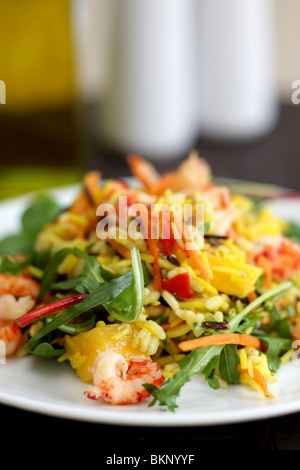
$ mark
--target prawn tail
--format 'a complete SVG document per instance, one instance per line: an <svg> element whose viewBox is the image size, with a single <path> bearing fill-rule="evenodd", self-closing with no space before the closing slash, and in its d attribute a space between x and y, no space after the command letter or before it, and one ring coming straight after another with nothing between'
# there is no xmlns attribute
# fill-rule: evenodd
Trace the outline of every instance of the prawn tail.
<svg viewBox="0 0 300 470"><path fill-rule="evenodd" d="M96 386L90 386L85 392L84 390L84 395L88 398L93 400L97 400L102 397L103 394L100 388Z"/></svg>

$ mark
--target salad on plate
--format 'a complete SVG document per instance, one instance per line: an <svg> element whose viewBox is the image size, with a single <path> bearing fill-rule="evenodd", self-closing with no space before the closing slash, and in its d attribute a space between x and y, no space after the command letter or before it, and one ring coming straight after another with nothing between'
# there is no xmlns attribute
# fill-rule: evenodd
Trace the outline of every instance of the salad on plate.
<svg viewBox="0 0 300 470"><path fill-rule="evenodd" d="M130 155L127 159L135 182L117 178L104 180L99 170L86 173L77 194L70 207L60 207L59 203L46 196L37 196L22 215L20 232L7 237L0 242L0 351L9 362L11 355L21 362L25 355L38 355L57 362L66 362L86 385L85 398L123 405L140 402L152 396L149 405L156 403L172 411L176 409L178 396L184 392L184 386L194 374L202 374L213 393L215 389L236 386L252 387L254 394L267 400L274 398L269 385L276 380L276 372L294 357L300 337L300 230L293 224L277 217L268 206L215 182L209 164L192 151L176 170L160 175L153 165L138 155Z"/></svg>

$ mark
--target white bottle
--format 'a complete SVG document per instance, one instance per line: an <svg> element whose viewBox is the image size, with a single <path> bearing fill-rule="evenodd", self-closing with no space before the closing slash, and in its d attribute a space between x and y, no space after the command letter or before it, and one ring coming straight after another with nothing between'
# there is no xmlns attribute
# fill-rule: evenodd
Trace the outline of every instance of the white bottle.
<svg viewBox="0 0 300 470"><path fill-rule="evenodd" d="M86 104L92 104L97 103L101 97L108 78L107 73L110 50L112 27L112 19L113 13L111 0L72 0L71 5L71 16L74 70L76 89L76 95L79 102Z"/></svg>
<svg viewBox="0 0 300 470"><path fill-rule="evenodd" d="M276 122L278 113L276 84L275 80L274 31L273 4L271 0L198 0L198 11L197 15L198 27L198 84L199 88L198 107L199 112L198 120L202 135L211 138L230 140L252 139L262 136L270 130Z"/></svg>
<svg viewBox="0 0 300 470"><path fill-rule="evenodd" d="M113 50L110 78L100 108L98 126L100 139L123 152L141 153L145 157L153 160L161 158L174 157L187 153L194 144L198 129L195 113L195 91L196 79L195 70L194 0L116 0L117 14L114 32L115 38Z"/></svg>

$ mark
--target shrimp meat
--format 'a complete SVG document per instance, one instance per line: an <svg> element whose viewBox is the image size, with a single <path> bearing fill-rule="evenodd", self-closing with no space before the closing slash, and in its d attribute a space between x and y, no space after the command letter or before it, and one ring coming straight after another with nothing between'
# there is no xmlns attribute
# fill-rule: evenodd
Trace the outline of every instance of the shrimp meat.
<svg viewBox="0 0 300 470"><path fill-rule="evenodd" d="M160 175L152 164L137 155L132 155L127 159L132 173L145 187L151 194L159 194L167 189L174 191L181 191L187 193L191 193L195 190L200 190L206 187L211 181L211 171L209 166L206 161L198 157L197 151L194 151L189 154L188 158L181 163L176 171Z"/></svg>
<svg viewBox="0 0 300 470"><path fill-rule="evenodd" d="M300 266L300 248L298 244L287 238L280 236L271 236L269 237L261 237L256 240L252 256L250 260L251 262L264 269L267 264L268 266L269 274L272 279L276 281L280 281L284 279L287 279L299 272Z"/></svg>
<svg viewBox="0 0 300 470"><path fill-rule="evenodd" d="M21 328L15 322L4 325L0 329L0 342L4 345L5 355L10 356L16 352L20 346L22 341L22 337L23 337Z"/></svg>
<svg viewBox="0 0 300 470"><path fill-rule="evenodd" d="M35 304L39 291L40 287L39 283L29 277L0 273L0 337L1 345L4 344L5 354L9 356L13 355L21 345L23 335L20 326L13 320L15 320L32 309Z"/></svg>
<svg viewBox="0 0 300 470"><path fill-rule="evenodd" d="M40 285L38 282L31 278L17 275L0 273L0 294L11 294L17 297L26 296L30 296L34 299L36 299L39 293Z"/></svg>
<svg viewBox="0 0 300 470"><path fill-rule="evenodd" d="M123 356L117 353L108 351L100 352L96 358L93 366L92 371L94 385L89 387L85 394L89 398L97 400L102 397L107 401L113 404L130 404L139 402L150 396L149 392L143 387L143 384L152 384L158 387L165 381L161 368L153 361L138 359L131 359L129 364Z"/></svg>

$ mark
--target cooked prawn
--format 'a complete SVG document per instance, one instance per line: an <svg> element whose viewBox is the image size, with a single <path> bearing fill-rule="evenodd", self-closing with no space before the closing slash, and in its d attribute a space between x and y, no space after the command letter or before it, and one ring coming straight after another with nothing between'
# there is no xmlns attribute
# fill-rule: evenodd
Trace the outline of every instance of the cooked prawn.
<svg viewBox="0 0 300 470"><path fill-rule="evenodd" d="M287 238L280 236L270 236L268 237L261 237L255 241L253 254L251 259L255 264L263 269L266 276L271 280L278 281L289 278L299 272L300 266L300 248L298 244Z"/></svg>
<svg viewBox="0 0 300 470"><path fill-rule="evenodd" d="M182 162L178 168L176 174L177 177L171 189L174 191L182 191L187 192L191 194L195 191L200 191L210 184L211 180L211 171L209 166L205 160L200 158L199 157L196 151L191 151L187 159Z"/></svg>
<svg viewBox="0 0 300 470"><path fill-rule="evenodd" d="M24 296L17 298L11 294L4 294L0 296L0 320L13 321L20 317L31 310L35 304L35 300L30 296Z"/></svg>
<svg viewBox="0 0 300 470"><path fill-rule="evenodd" d="M127 161L130 167L132 173L134 177L135 177L147 188L151 186L156 184L161 178L160 174L156 171L155 167L149 162L145 160L140 156L135 154L128 156Z"/></svg>
<svg viewBox="0 0 300 470"><path fill-rule="evenodd" d="M200 159L196 151L194 151L189 154L188 158L181 163L176 171L167 173L161 176L152 164L137 155L132 155L128 157L128 162L132 173L145 187L149 193L158 195L167 189L175 191L191 193L196 190L200 190L206 187L211 182L211 171L209 166L204 159Z"/></svg>
<svg viewBox="0 0 300 470"><path fill-rule="evenodd" d="M150 394L143 386L143 384L149 383L159 387L164 380L162 371L158 364L152 361L139 359L131 359L129 364L123 356L118 353L107 351L98 353L93 366L92 371L94 385L89 387L85 394L89 398L97 400L102 397L107 401L113 404L129 404L136 403L147 398Z"/></svg>
<svg viewBox="0 0 300 470"><path fill-rule="evenodd" d="M15 320L32 309L35 304L39 292L40 284L31 278L15 275L6 274L0 273L0 321L2 321L2 327L3 325Z"/></svg>
<svg viewBox="0 0 300 470"><path fill-rule="evenodd" d="M0 342L4 345L5 355L10 356L14 354L20 346L22 341L22 337L23 337L21 328L14 321L0 328Z"/></svg>
<svg viewBox="0 0 300 470"><path fill-rule="evenodd" d="M21 276L1 273L0 276L0 341L4 342L5 350L5 354L9 356L15 353L21 344L22 338L22 329L13 321L32 309L35 304L39 292L40 284L33 279Z"/></svg>
<svg viewBox="0 0 300 470"><path fill-rule="evenodd" d="M33 279L28 277L10 274L6 274L0 273L0 294L11 294L16 297L25 296L29 296L36 300L38 295L40 287L39 283Z"/></svg>

